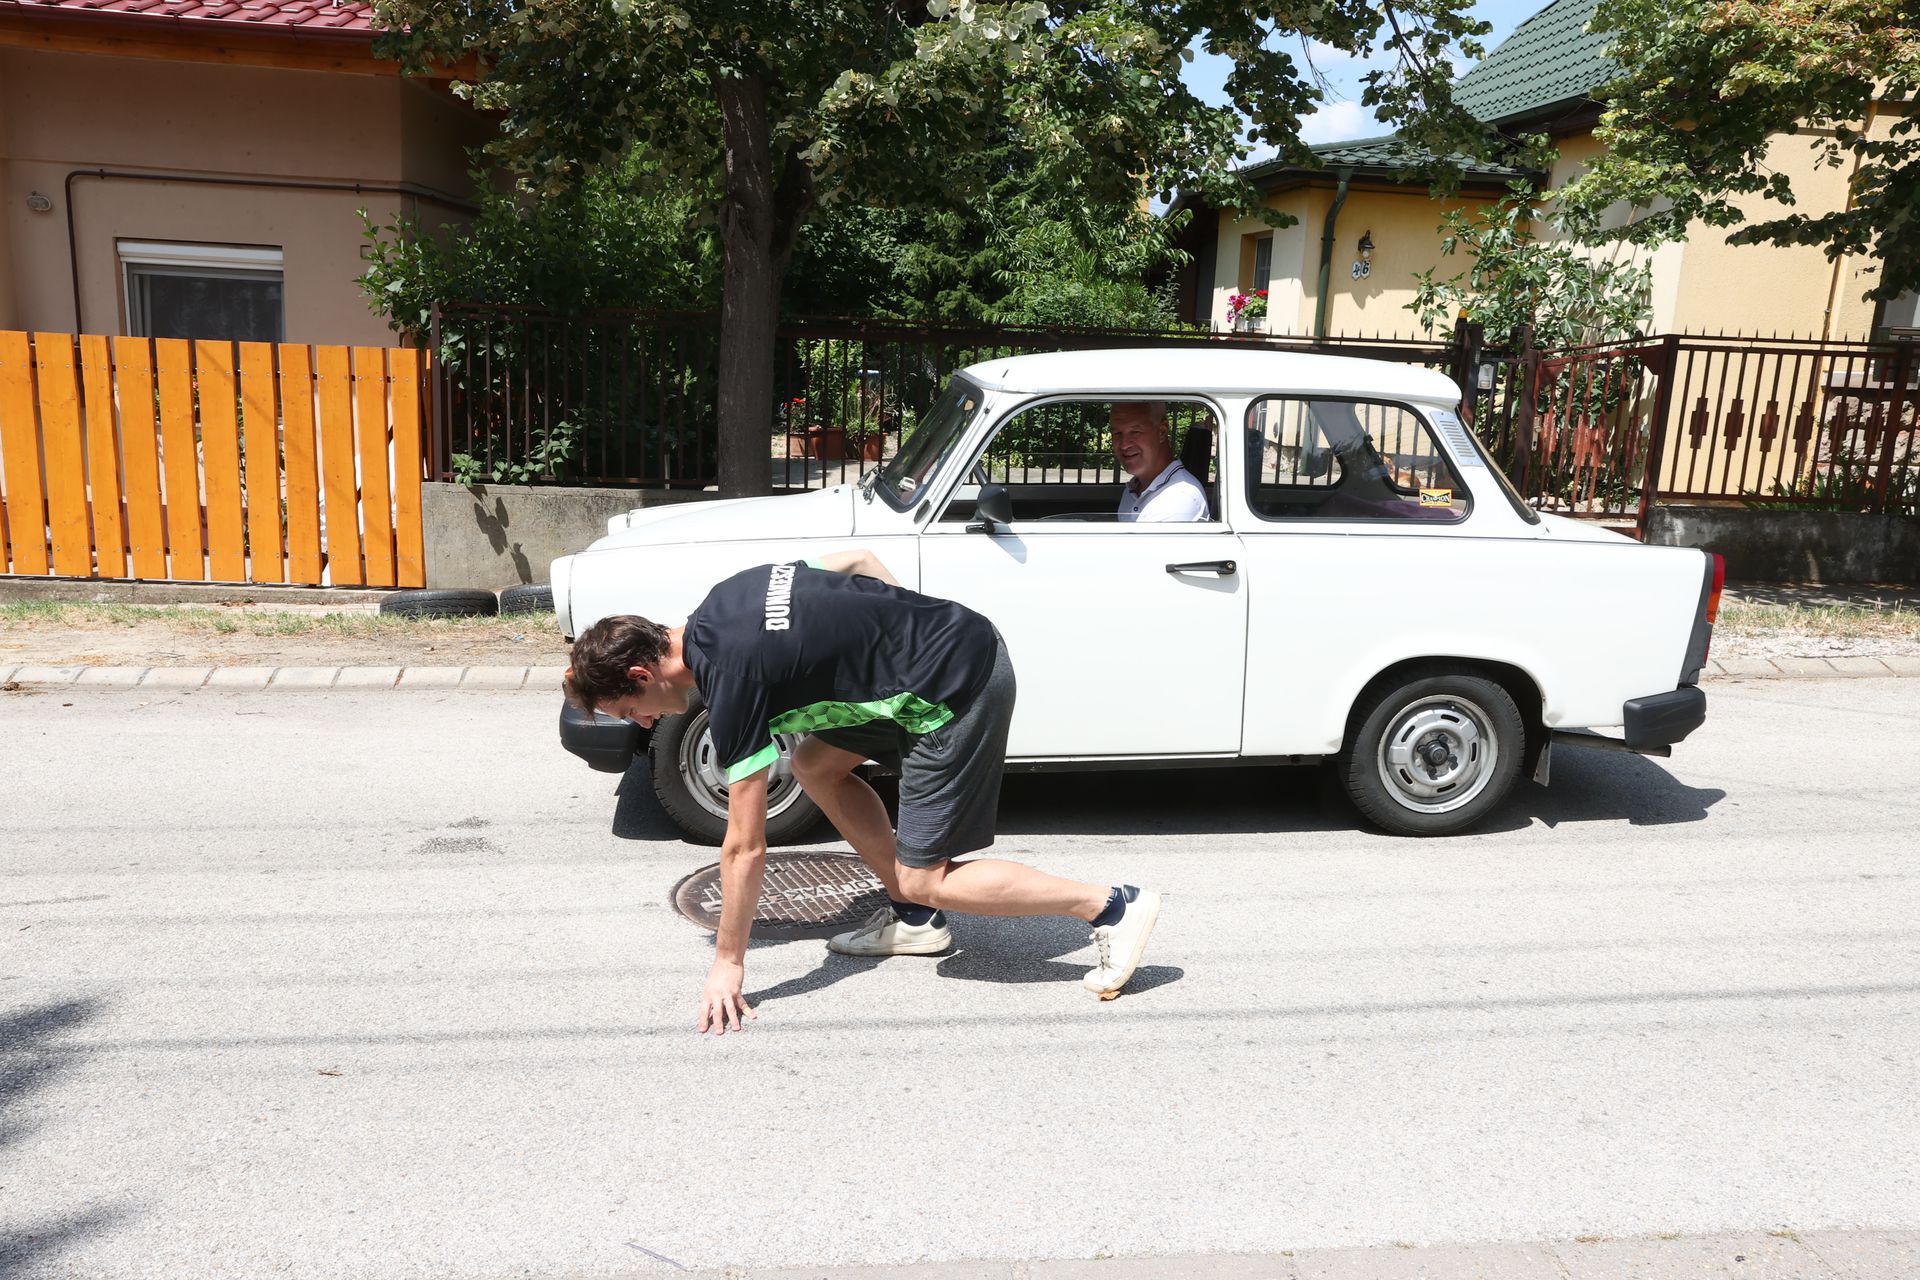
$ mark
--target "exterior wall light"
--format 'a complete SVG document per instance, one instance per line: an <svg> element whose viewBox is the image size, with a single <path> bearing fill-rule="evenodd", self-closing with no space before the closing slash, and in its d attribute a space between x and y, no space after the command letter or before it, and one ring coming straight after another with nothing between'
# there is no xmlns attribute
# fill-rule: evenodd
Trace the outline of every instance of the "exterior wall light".
<svg viewBox="0 0 1920 1280"><path fill-rule="evenodd" d="M1364 232L1359 242L1358 247L1361 261L1369 263L1375 246L1371 238L1370 230Z"/></svg>
<svg viewBox="0 0 1920 1280"><path fill-rule="evenodd" d="M30 193L26 199L26 204L29 210L38 213L50 212L53 206L51 199L36 191Z"/></svg>

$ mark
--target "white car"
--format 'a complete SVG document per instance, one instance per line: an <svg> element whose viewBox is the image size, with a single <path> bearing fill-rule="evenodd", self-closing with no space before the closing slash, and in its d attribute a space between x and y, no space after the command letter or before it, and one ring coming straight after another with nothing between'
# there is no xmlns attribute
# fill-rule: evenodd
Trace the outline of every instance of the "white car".
<svg viewBox="0 0 1920 1280"><path fill-rule="evenodd" d="M1008 766L1068 769L1327 762L1364 816L1389 832L1428 835L1464 830L1496 807L1523 770L1544 782L1551 743L1568 741L1662 755L1705 719L1700 688L1721 582L1721 558L1695 549L1650 547L1614 532L1529 509L1458 419L1459 388L1442 374L1382 361L1240 350L1110 350L1022 356L979 363L955 375L938 404L908 430L898 454L862 482L803 494L639 509L610 521L607 536L551 566L555 607L568 637L608 614L636 613L677 626L716 582L742 568L862 546L875 552L905 586L964 603L991 618L1004 635L1020 681ZM716 843L725 829L726 786L698 705L652 730L563 710L562 742L601 769L623 769L646 749L660 801L690 837ZM1116 521L1121 480L1105 434L1108 409L1130 399L1164 403L1181 460L1207 484L1212 520L1179 525ZM818 816L781 763L770 783L770 836L795 836Z"/></svg>

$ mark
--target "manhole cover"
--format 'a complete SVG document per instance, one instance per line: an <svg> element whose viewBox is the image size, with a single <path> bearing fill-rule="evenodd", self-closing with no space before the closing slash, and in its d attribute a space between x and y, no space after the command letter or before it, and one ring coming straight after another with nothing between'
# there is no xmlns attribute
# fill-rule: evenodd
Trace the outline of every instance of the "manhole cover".
<svg viewBox="0 0 1920 1280"><path fill-rule="evenodd" d="M767 856L763 886L755 917L754 936L772 939L824 938L857 926L887 901L882 883L858 857L844 855L772 853ZM672 895L675 907L684 917L708 930L718 931L721 908L721 872L717 864L695 871L677 884Z"/></svg>

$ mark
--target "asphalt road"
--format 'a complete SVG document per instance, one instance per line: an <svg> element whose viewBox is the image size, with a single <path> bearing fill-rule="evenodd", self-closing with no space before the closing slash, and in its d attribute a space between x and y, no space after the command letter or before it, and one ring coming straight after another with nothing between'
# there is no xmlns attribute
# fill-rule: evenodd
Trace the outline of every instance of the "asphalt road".
<svg viewBox="0 0 1920 1280"><path fill-rule="evenodd" d="M1669 762L1567 750L1549 790L1526 786L1487 832L1433 843L1382 838L1319 806L1309 776L1269 771L1012 779L1004 802L1002 851L1063 873L1159 886L1168 906L1133 992L1104 1006L1080 989L1085 929L1072 921L957 919L954 955L878 963L828 957L816 941L755 946L747 979L763 1015L746 1034L702 1041L691 1030L711 942L667 907L670 886L711 854L676 841L643 799L557 750L550 694L0 694L0 1273L28 1276L509 1276L962 1258L1057 1258L1738 1230L1920 1227L1920 799L1920 680L1717 683L1707 726Z"/></svg>

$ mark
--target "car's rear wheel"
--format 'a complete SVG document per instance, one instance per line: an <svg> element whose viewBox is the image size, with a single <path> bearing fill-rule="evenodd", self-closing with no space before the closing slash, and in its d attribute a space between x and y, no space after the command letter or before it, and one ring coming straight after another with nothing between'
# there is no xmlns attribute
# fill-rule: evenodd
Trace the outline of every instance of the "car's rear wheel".
<svg viewBox="0 0 1920 1280"><path fill-rule="evenodd" d="M697 843L717 845L723 842L727 824L728 791L724 762L720 760L712 742L705 705L696 694L686 714L665 718L655 725L648 748L654 789L663 809L689 838ZM821 812L800 787L792 773L790 756L799 737L783 734L775 739L780 757L769 767L766 834L769 845L797 842L821 821Z"/></svg>
<svg viewBox="0 0 1920 1280"><path fill-rule="evenodd" d="M1333 766L1347 796L1369 821L1394 834L1425 836L1453 834L1473 826L1502 802L1514 784L1525 752L1525 725L1511 695L1498 682L1441 667L1418 668L1370 691L1356 708L1347 742Z"/></svg>

